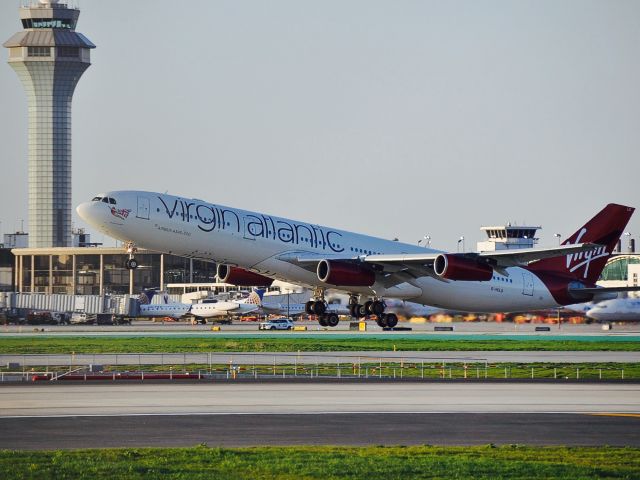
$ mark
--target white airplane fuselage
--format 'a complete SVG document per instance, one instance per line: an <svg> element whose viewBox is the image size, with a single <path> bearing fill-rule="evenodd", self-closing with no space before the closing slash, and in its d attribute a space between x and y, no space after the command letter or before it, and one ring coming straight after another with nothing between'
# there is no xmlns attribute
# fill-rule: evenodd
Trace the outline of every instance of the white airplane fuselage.
<svg viewBox="0 0 640 480"><path fill-rule="evenodd" d="M640 321L640 299L627 297L603 301L595 305L585 313L588 317L601 322L635 322Z"/></svg>
<svg viewBox="0 0 640 480"><path fill-rule="evenodd" d="M231 301L218 301L214 303L196 303L191 306L190 313L196 317L201 318L205 318L223 317L247 314L258 310L259 306L252 304L242 303Z"/></svg>
<svg viewBox="0 0 640 480"><path fill-rule="evenodd" d="M293 316L306 314L304 303L290 303L290 304L279 302L263 302L261 306L263 312L269 314L277 314ZM331 303L327 305L327 313L335 313L339 315L348 315L348 308L344 306Z"/></svg>
<svg viewBox="0 0 640 480"><path fill-rule="evenodd" d="M337 287L321 283L315 272L278 258L286 254L316 254L320 258L341 255L363 256L378 253L390 254L439 252L435 250L317 225L165 194L137 191L119 191L102 195L116 200L115 205L99 201L85 202L77 208L81 217L104 233L124 242L133 242L136 246L155 251L238 266L269 277L314 287L318 286L341 289L356 294L405 299L423 304L444 308L480 312L521 311L559 306L543 282L534 273L522 268L514 267L506 269L507 276L495 273L490 281L443 281L427 276L387 288L377 282L370 287Z"/></svg>
<svg viewBox="0 0 640 480"><path fill-rule="evenodd" d="M178 303L171 303L167 304L158 304L140 305L140 316L145 317L168 317L176 319L180 318L187 314L190 311L191 305Z"/></svg>

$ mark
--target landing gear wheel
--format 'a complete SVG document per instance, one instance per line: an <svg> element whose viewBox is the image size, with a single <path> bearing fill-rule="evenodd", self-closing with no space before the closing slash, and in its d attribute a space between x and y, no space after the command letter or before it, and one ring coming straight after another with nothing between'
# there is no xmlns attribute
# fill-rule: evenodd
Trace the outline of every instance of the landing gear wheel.
<svg viewBox="0 0 640 480"><path fill-rule="evenodd" d="M396 327L398 323L398 319L396 315L392 313L388 313L390 314L386 314L386 323L388 328L392 328Z"/></svg>
<svg viewBox="0 0 640 480"><path fill-rule="evenodd" d="M385 305L382 301L378 300L376 300L371 303L370 307L369 307L372 314L378 315L378 316L383 314L385 309Z"/></svg>
<svg viewBox="0 0 640 480"><path fill-rule="evenodd" d="M305 313L308 315L314 315L313 308L314 301L310 300L305 303Z"/></svg>
<svg viewBox="0 0 640 480"><path fill-rule="evenodd" d="M371 310L371 306L373 303L373 301L369 301L371 300L365 302L364 307L365 315L369 315L373 313Z"/></svg>
<svg viewBox="0 0 640 480"><path fill-rule="evenodd" d="M334 313L330 313L326 315L326 319L325 321L328 327L335 327L337 326L339 322L339 318L337 314Z"/></svg>
<svg viewBox="0 0 640 480"><path fill-rule="evenodd" d="M349 315L354 318L358 318L357 313L358 306L356 303L355 305L351 304L348 307Z"/></svg>
<svg viewBox="0 0 640 480"><path fill-rule="evenodd" d="M137 268L138 266L138 262L135 258L131 258L126 261L125 266L128 270L133 270Z"/></svg>
<svg viewBox="0 0 640 480"><path fill-rule="evenodd" d="M365 318L367 315L366 306L364 305L358 305L357 308L357 318Z"/></svg>
<svg viewBox="0 0 640 480"><path fill-rule="evenodd" d="M313 304L312 309L314 314L319 315L323 315L326 311L326 304L322 301L315 301Z"/></svg>
<svg viewBox="0 0 640 480"><path fill-rule="evenodd" d="M382 328L387 328L386 315L381 315L376 317L376 324Z"/></svg>
<svg viewBox="0 0 640 480"><path fill-rule="evenodd" d="M318 321L321 327L327 327L328 326L326 317L324 316L326 315L321 315L318 317Z"/></svg>

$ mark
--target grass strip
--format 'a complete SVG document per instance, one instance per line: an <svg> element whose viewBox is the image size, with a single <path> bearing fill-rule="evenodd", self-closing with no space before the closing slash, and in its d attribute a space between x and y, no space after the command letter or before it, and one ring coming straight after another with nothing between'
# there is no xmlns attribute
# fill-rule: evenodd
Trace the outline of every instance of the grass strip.
<svg viewBox="0 0 640 480"><path fill-rule="evenodd" d="M0 354L31 354L110 353L144 353L225 352L289 352L360 351L478 351L640 351L640 341L617 341L545 340L506 340L406 339L351 338L337 339L309 338L270 338L158 337L153 336L111 337L42 337L31 336L27 337L0 337Z"/></svg>
<svg viewBox="0 0 640 480"><path fill-rule="evenodd" d="M152 478L175 479L352 479L472 479L629 479L640 478L640 449L609 447L533 447L519 446L443 447L426 446L408 447L291 447L213 448L203 445L195 448L151 448L57 451L0 451L0 468L3 478L28 479L68 478L81 479L133 479Z"/></svg>

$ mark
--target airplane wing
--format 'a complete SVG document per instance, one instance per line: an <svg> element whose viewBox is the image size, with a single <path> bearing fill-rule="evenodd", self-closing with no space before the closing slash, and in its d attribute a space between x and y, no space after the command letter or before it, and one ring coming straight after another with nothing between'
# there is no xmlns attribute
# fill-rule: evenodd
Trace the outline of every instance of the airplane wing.
<svg viewBox="0 0 640 480"><path fill-rule="evenodd" d="M377 272L377 278L387 288L404 282L409 279L427 276L445 282L449 281L435 274L433 266L437 256L448 252L437 252L365 255L319 254L308 252L299 251L282 254L278 258L311 271L315 271L318 263L322 260L359 263L363 262L370 265ZM592 243L581 243L554 247L510 250L474 253L452 253L448 255L461 256L468 259L475 259L490 266L500 273L506 273L506 267L525 266L535 261L548 258L590 251L602 246Z"/></svg>
<svg viewBox="0 0 640 480"><path fill-rule="evenodd" d="M499 268L519 266L523 266L535 261L548 258L589 251L599 247L600 245L588 243L582 243L580 244L564 245L556 247L508 250L474 253L454 254L470 258L477 258L485 261L492 266ZM444 251L439 253L411 254L391 254L371 255L364 257L364 261L372 263L428 264L433 262Z"/></svg>
<svg viewBox="0 0 640 480"><path fill-rule="evenodd" d="M280 260L288 262L310 271L316 271L318 262L325 260L331 260L345 262L357 262L361 261L360 257L351 255L333 254L318 254L311 252L295 251L293 252L289 252L282 254L277 257Z"/></svg>

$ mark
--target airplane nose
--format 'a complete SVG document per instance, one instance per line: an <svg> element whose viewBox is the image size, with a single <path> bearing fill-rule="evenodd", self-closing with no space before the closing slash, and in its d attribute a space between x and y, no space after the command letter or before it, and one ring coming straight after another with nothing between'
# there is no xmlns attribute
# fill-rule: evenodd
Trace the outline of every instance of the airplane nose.
<svg viewBox="0 0 640 480"><path fill-rule="evenodd" d="M92 202L85 202L77 206L76 211L79 216L85 221L89 222L89 217L90 203Z"/></svg>
<svg viewBox="0 0 640 480"><path fill-rule="evenodd" d="M90 225L91 225L97 228L100 228L104 222L103 220L104 218L101 211L99 202L85 202L77 206L76 211L80 218Z"/></svg>

